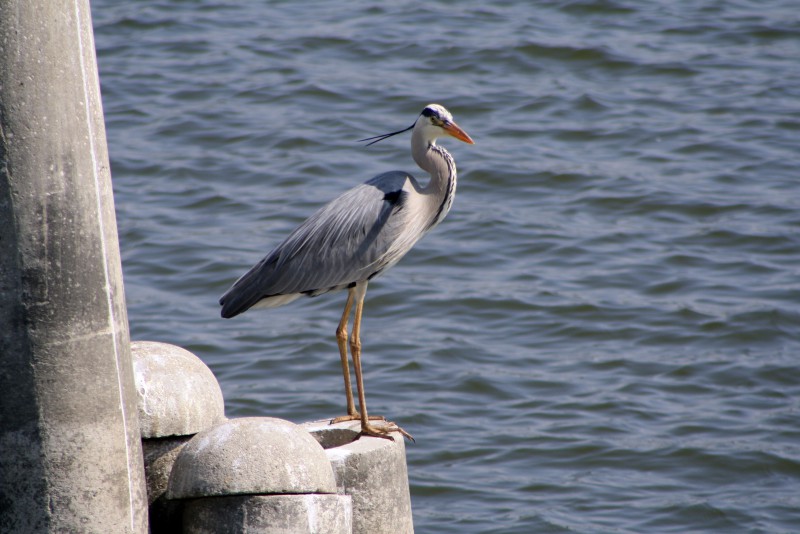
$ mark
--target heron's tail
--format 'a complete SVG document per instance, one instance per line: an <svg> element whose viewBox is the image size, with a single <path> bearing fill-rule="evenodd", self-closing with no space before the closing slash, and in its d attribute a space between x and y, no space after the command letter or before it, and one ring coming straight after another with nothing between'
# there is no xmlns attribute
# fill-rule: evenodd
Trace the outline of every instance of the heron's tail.
<svg viewBox="0 0 800 534"><path fill-rule="evenodd" d="M238 295L233 291L237 288L234 286L220 298L219 303L222 307L221 312L221 318L232 318L250 308L256 302L247 302L248 299L243 299L241 294Z"/></svg>
<svg viewBox="0 0 800 534"><path fill-rule="evenodd" d="M269 282L269 277L265 275L266 270L259 264L235 282L231 288L220 298L219 303L222 307L220 315L224 318L231 318L244 312L251 308L268 308L277 307L293 301L300 297L304 293L275 293L276 287Z"/></svg>

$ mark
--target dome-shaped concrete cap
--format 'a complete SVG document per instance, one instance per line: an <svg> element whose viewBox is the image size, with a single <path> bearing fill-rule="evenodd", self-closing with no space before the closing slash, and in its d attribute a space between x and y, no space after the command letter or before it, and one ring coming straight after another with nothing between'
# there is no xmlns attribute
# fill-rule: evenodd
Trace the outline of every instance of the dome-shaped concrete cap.
<svg viewBox="0 0 800 534"><path fill-rule="evenodd" d="M224 402L218 382L208 367L196 356L183 348L164 343L144 341L134 341L131 345L135 382L138 394L138 412L142 438L191 435L224 420Z"/></svg>
<svg viewBox="0 0 800 534"><path fill-rule="evenodd" d="M313 493L336 494L336 485L331 465L322 447L303 427L284 420L264 417L254 417L229 420L197 434L186 445L178 456L172 470L167 491L168 499L245 494L306 494Z"/></svg>

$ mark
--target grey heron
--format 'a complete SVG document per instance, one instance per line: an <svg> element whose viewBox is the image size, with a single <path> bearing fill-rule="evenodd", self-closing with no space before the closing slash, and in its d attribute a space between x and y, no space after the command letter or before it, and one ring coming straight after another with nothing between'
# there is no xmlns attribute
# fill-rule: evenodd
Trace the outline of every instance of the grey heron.
<svg viewBox="0 0 800 534"><path fill-rule="evenodd" d="M378 426L369 423L384 418L368 416L362 374L360 333L364 299L369 282L399 261L421 237L441 222L450 210L456 191L456 166L450 154L436 143L437 137L450 136L470 144L474 143L470 136L454 122L450 112L437 103L424 108L412 126L403 130L364 139L369 145L411 129L411 153L416 164L431 175L428 184L422 185L409 173L397 171L383 173L349 190L320 209L297 228L277 247L235 282L219 300L222 318L231 318L251 308L268 308L284 305L302 296L315 296L338 290L349 290L336 334L344 378L348 414L333 421L360 420L362 435L385 437L391 432L399 431L407 437L412 437L391 421ZM348 358L348 324L353 304L355 309L349 346L355 372L359 410L354 405Z"/></svg>

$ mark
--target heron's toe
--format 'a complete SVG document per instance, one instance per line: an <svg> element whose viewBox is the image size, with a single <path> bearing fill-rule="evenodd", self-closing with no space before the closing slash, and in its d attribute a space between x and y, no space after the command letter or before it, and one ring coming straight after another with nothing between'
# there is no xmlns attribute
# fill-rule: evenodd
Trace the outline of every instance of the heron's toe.
<svg viewBox="0 0 800 534"><path fill-rule="evenodd" d="M362 424L361 435L376 437L393 440L391 433L396 432L400 433L403 436L413 442L415 442L413 436L400 427L395 423L383 420L386 422L380 426Z"/></svg>
<svg viewBox="0 0 800 534"><path fill-rule="evenodd" d="M361 419L360 413L356 412L355 414L351 414L337 417L330 420L329 424L335 424L343 422L359 420ZM380 421L384 421L386 420L384 416L376 415L371 415L367 417L369 420Z"/></svg>

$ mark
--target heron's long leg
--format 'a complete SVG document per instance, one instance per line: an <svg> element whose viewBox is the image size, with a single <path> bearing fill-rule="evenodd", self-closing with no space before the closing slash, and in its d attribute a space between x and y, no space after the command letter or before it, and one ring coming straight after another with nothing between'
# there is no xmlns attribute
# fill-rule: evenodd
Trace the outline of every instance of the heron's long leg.
<svg viewBox="0 0 800 534"><path fill-rule="evenodd" d="M330 421L333 424L346 421L360 420L361 416L355 407L350 376L350 371L347 352L347 328L355 294L355 287L348 290L348 295L344 310L338 327L336 331L337 341L342 365L347 403L347 415L334 418ZM386 420L381 416L371 416L370 419L375 420Z"/></svg>
<svg viewBox="0 0 800 534"><path fill-rule="evenodd" d="M369 417L367 411L361 361L361 348L360 333L363 305L367 287L367 281L356 284L354 294L356 307L350 345L353 360L357 386L361 419L361 434L394 440L388 433L393 432L399 432L404 436L413 441L413 437L394 423L388 422L380 427L371 426L369 419L383 419L383 417Z"/></svg>
<svg viewBox="0 0 800 534"><path fill-rule="evenodd" d="M350 347L353 359L359 399L359 406L361 415L362 431L370 428L366 405L361 362L361 350L360 331L364 300L367 287L367 282L363 282L355 286L351 291L356 298L356 304L354 322L350 342Z"/></svg>
<svg viewBox="0 0 800 534"><path fill-rule="evenodd" d="M359 415L355 408L350 377L350 371L347 350L347 327L354 297L354 288L348 289L348 296L340 322L336 331L337 341L341 359L347 403L347 413L350 418L357 418Z"/></svg>

